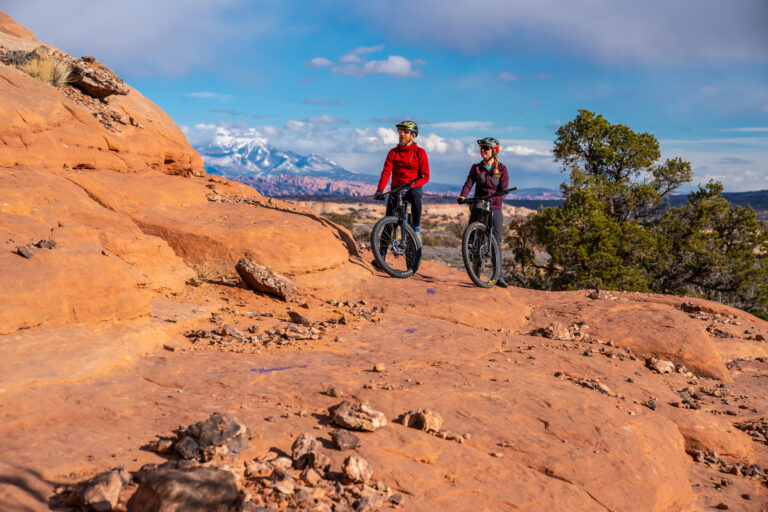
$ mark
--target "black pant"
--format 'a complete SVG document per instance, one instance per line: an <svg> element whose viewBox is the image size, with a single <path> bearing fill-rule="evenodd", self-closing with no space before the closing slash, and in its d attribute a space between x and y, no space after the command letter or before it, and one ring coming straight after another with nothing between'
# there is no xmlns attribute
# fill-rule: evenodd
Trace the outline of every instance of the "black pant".
<svg viewBox="0 0 768 512"><path fill-rule="evenodd" d="M413 187L404 196L405 201L411 204L411 213L409 221L412 227L420 227L421 207L421 202L423 193L421 187ZM397 206L396 198L394 194L390 194L387 204L386 211L386 216L390 216L394 214Z"/></svg>
<svg viewBox="0 0 768 512"><path fill-rule="evenodd" d="M500 250L501 250L503 219L503 213L501 209L496 210L491 210L492 216L492 225L493 235L496 240ZM483 220L482 219L482 210L475 208L471 208L470 213L470 218L469 223Z"/></svg>

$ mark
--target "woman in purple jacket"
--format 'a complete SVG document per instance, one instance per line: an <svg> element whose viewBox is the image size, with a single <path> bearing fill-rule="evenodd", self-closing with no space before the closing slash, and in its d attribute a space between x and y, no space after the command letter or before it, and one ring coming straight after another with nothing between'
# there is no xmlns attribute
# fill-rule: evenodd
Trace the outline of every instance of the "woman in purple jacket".
<svg viewBox="0 0 768 512"><path fill-rule="evenodd" d="M472 165L460 195L457 200L461 205L475 184L475 190L474 197L484 197L505 190L508 186L509 179L506 166L498 161L498 154L500 150L500 144L498 140L492 137L487 137L477 141L483 161ZM491 198L493 234L501 250L503 218L502 207L503 196ZM469 224L478 220L481 213L473 208L470 212ZM508 286L502 274L495 285L505 288Z"/></svg>

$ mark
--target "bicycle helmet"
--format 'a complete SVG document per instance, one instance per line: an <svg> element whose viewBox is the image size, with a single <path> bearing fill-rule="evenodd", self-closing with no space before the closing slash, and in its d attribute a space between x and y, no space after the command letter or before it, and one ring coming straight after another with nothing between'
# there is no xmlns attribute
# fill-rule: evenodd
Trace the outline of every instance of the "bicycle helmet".
<svg viewBox="0 0 768 512"><path fill-rule="evenodd" d="M494 150L494 154L498 154L500 151L500 142L496 138L490 137L485 137L476 141L479 146L489 146Z"/></svg>
<svg viewBox="0 0 768 512"><path fill-rule="evenodd" d="M418 135L418 127L416 123L409 120L405 120L396 125L398 130L410 131L415 139Z"/></svg>

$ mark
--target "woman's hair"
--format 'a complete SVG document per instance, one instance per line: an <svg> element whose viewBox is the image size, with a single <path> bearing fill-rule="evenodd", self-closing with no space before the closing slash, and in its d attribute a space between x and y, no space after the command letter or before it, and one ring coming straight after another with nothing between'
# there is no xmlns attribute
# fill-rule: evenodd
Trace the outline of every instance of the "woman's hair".
<svg viewBox="0 0 768 512"><path fill-rule="evenodd" d="M492 150L492 157L494 161L492 172L495 174L498 172L498 163L499 165L498 157L498 153L497 151L494 147Z"/></svg>

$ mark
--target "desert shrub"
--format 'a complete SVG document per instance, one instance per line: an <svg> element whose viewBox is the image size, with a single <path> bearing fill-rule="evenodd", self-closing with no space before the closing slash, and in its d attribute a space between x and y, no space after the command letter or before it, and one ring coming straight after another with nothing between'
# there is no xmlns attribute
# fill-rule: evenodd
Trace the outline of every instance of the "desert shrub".
<svg viewBox="0 0 768 512"><path fill-rule="evenodd" d="M428 234L422 231L422 246L442 246L443 244L442 240L439 238Z"/></svg>
<svg viewBox="0 0 768 512"><path fill-rule="evenodd" d="M323 216L329 220L346 228L351 231L353 230L355 223L355 217L350 214L333 213L329 213Z"/></svg>
<svg viewBox="0 0 768 512"><path fill-rule="evenodd" d="M453 238L460 242L462 239L464 231L468 225L463 222L450 222L446 227L446 232L450 234Z"/></svg>
<svg viewBox="0 0 768 512"><path fill-rule="evenodd" d="M59 86L68 83L72 71L72 67L69 62L56 55L42 52L33 52L26 58L17 57L14 61L18 62L17 67L32 77L49 84L53 86Z"/></svg>
<svg viewBox="0 0 768 512"><path fill-rule="evenodd" d="M636 133L626 126L611 124L601 116L582 109L576 118L558 129L553 152L556 159L569 174L569 180L560 186L565 201L561 207L543 208L523 219L513 221L508 239L517 260L516 275L527 286L554 289L575 289L599 286L605 289L641 291L704 297L762 315L768 311L768 231L751 208L732 207L721 195L723 186L713 181L690 195L686 204L668 209L668 197L692 178L690 164L678 158L659 163L660 153L657 139L649 133ZM536 266L535 250L545 251L550 258L545 266Z"/></svg>

